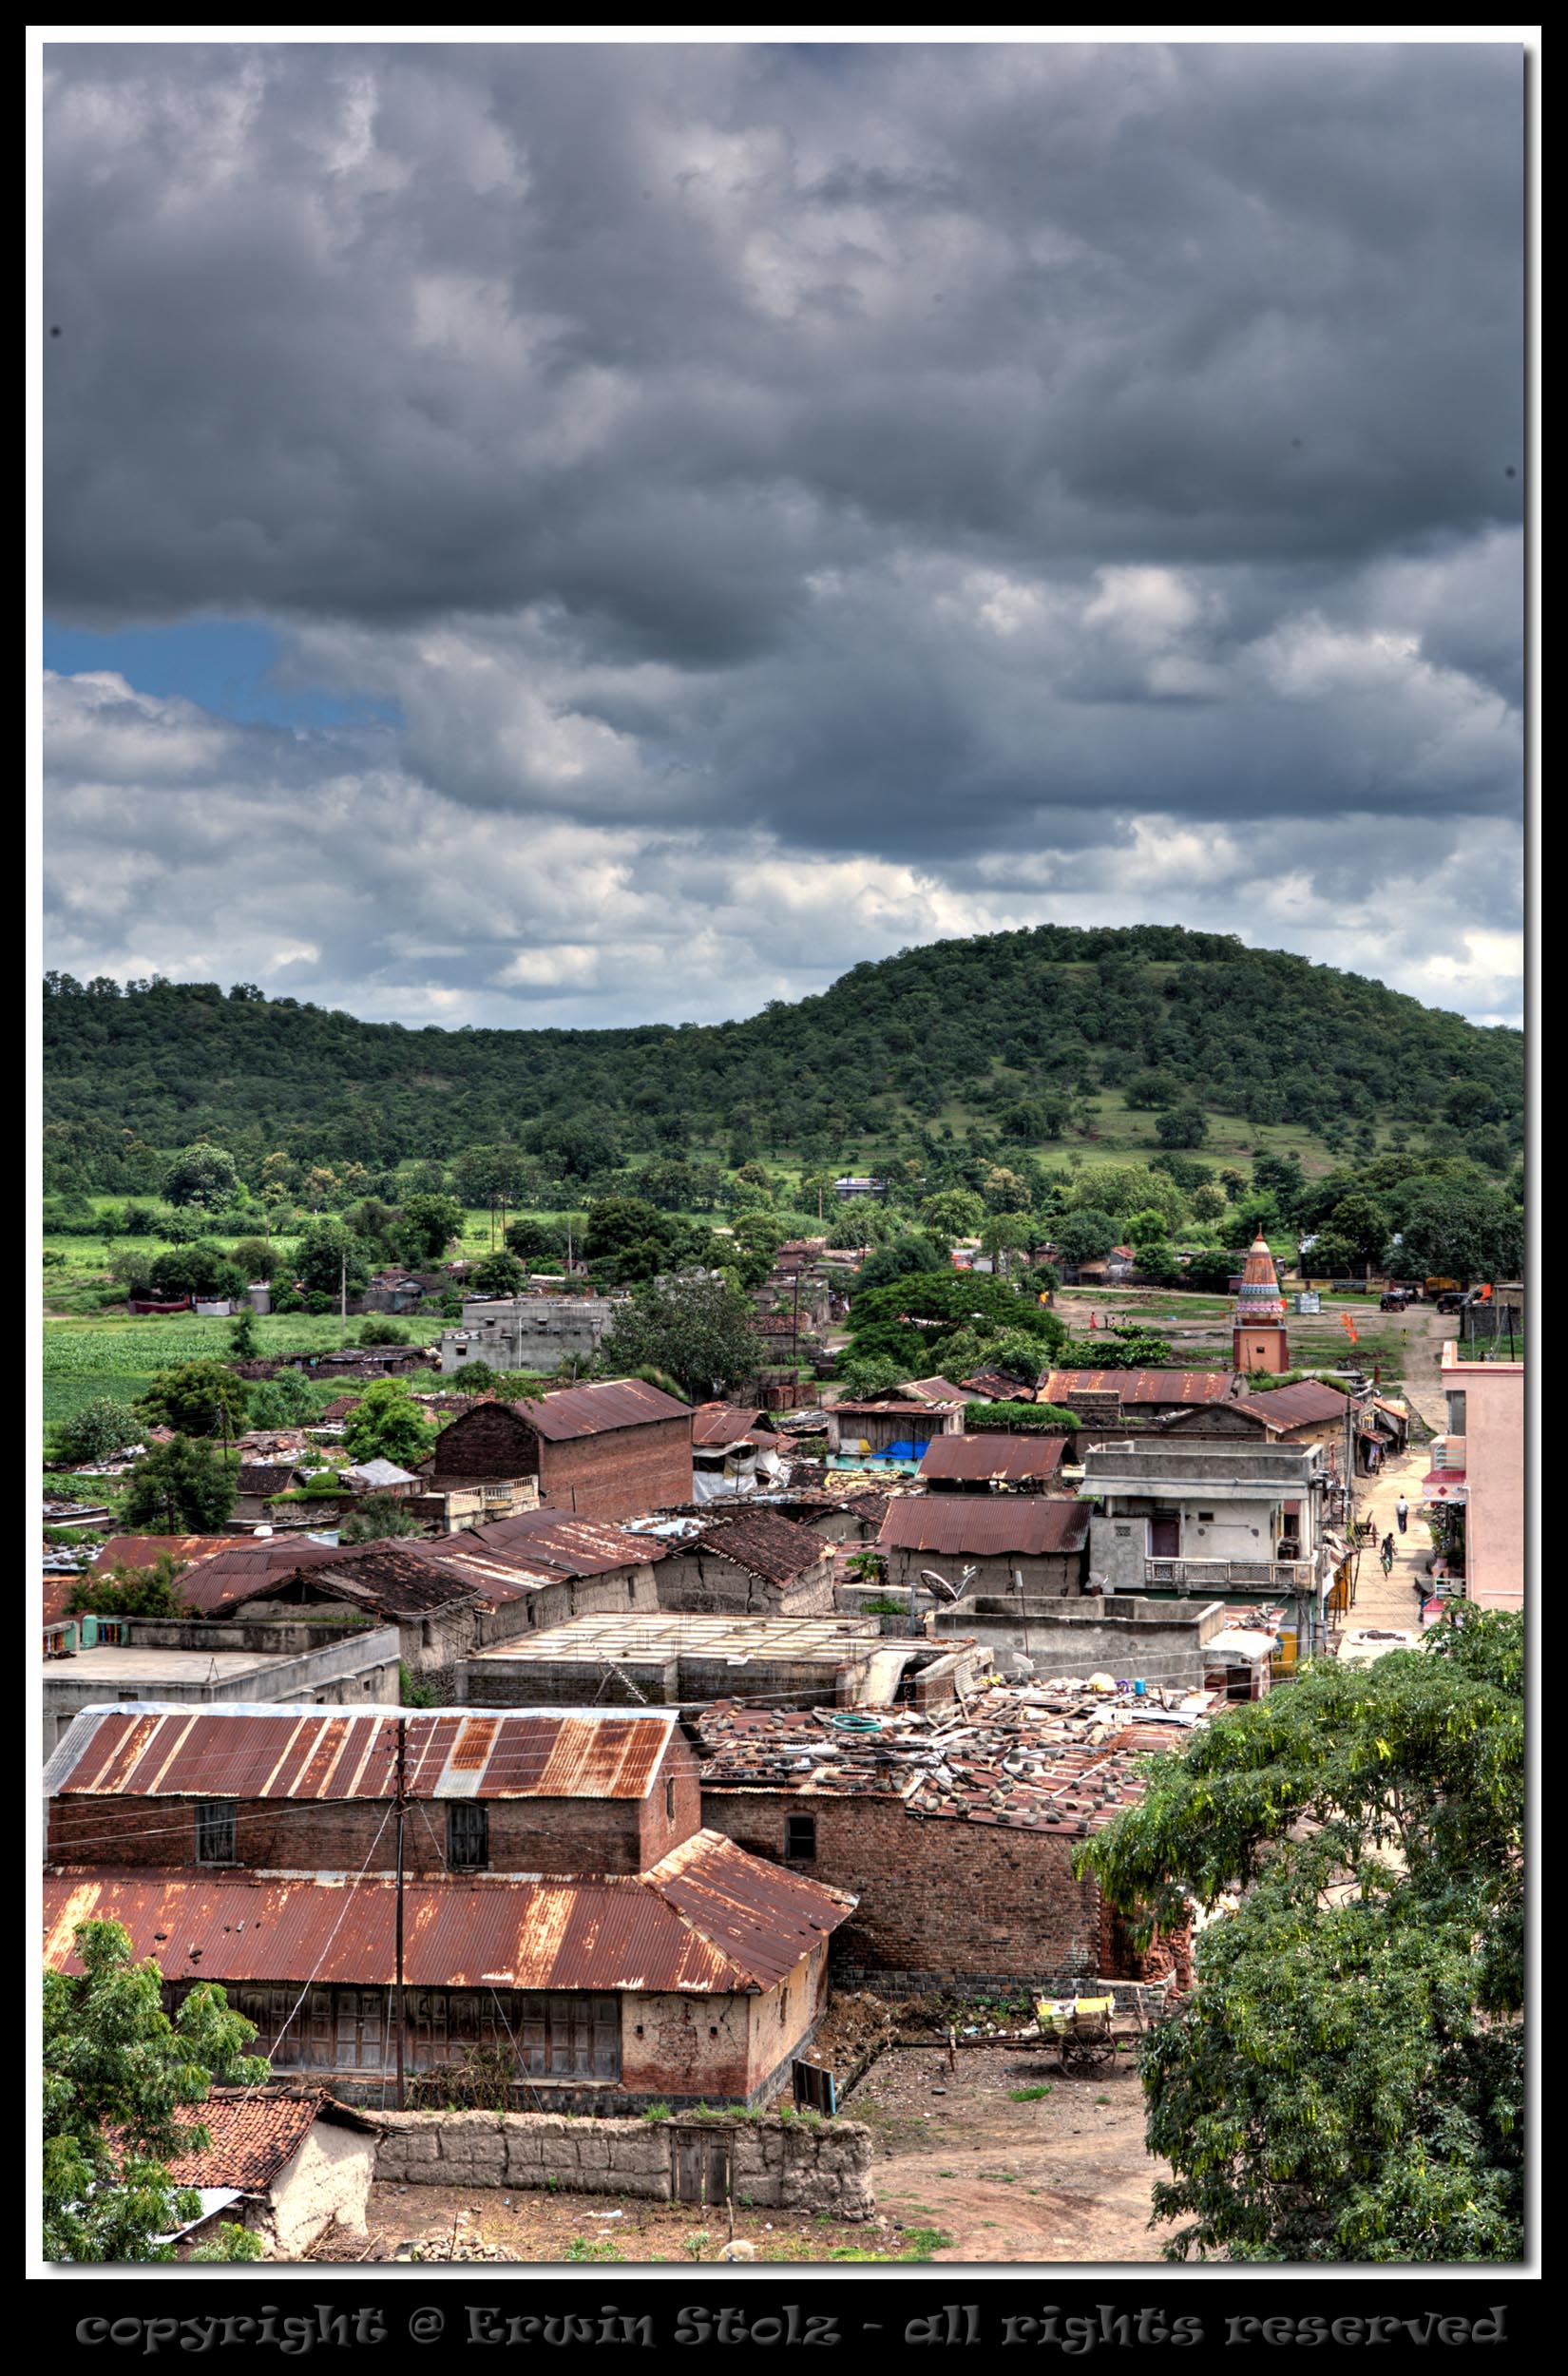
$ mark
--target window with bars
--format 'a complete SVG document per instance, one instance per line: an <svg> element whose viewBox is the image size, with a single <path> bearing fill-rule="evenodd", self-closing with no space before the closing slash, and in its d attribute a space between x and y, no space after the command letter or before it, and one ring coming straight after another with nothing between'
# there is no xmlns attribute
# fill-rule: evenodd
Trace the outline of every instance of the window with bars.
<svg viewBox="0 0 1568 2376"><path fill-rule="evenodd" d="M236 1833L237 1820L237 1802L233 1800L211 1800L199 1803L196 1810L196 1860L201 1864L234 1864L237 1860Z"/></svg>
<svg viewBox="0 0 1568 2376"><path fill-rule="evenodd" d="M449 1803L447 1862L453 1870L488 1868L488 1807L481 1801L462 1800Z"/></svg>
<svg viewBox="0 0 1568 2376"><path fill-rule="evenodd" d="M785 1831L785 1854L788 1859L814 1859L816 1852L816 1829L814 1816L793 1814L786 1817Z"/></svg>

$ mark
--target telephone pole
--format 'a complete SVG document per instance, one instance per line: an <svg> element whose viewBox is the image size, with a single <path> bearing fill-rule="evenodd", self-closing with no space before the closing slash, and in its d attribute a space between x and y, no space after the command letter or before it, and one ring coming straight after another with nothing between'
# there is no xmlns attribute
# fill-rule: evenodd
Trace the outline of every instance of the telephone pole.
<svg viewBox="0 0 1568 2376"><path fill-rule="evenodd" d="M346 1347L347 1338L346 1286L346 1245L340 1249L340 1349Z"/></svg>
<svg viewBox="0 0 1568 2376"><path fill-rule="evenodd" d="M405 2110L404 1897L404 1872L406 1808L406 1747L407 1715L401 1713L397 1718L396 1811L395 1945L394 2019L396 2031L395 2084L396 2109Z"/></svg>

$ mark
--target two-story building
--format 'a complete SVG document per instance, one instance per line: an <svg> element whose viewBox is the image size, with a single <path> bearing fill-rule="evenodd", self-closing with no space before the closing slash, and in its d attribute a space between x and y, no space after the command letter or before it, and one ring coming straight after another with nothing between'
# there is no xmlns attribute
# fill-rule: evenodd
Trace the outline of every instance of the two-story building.
<svg viewBox="0 0 1568 2376"><path fill-rule="evenodd" d="M220 1982L279 2077L309 2076L352 2101L387 2101L397 2071L438 2072L474 2047L505 2059L519 2107L603 2112L770 2099L813 2035L826 2002L828 1943L853 1899L813 1876L762 1861L702 1825L698 1761L681 1720L670 1710L353 1712L233 1706L198 1712L151 1704L92 1711L77 1717L45 1771L50 1867L45 1881L46 1964L77 1971L73 1926L91 1918L123 1923L137 1959L156 1962L171 2010L200 1982Z"/></svg>
<svg viewBox="0 0 1568 2376"><path fill-rule="evenodd" d="M1142 1438L1135 1442L1101 1444L1085 1453L1081 1496L1092 1504L1088 1564L1107 1594L1134 1596L1160 1587L1193 1593L1239 1589L1313 1593L1323 1579L1330 1548L1325 1512L1333 1477L1320 1445Z"/></svg>

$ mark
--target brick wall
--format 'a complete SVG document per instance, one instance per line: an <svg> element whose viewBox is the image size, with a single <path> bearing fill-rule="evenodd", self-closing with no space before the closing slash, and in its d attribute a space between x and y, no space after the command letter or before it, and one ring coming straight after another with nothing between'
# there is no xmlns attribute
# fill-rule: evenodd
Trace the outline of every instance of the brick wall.
<svg viewBox="0 0 1568 2376"><path fill-rule="evenodd" d="M834 1978L873 1985L894 1974L898 1987L941 1987L966 1979L1072 1983L1096 1976L1100 1955L1099 1891L1093 1883L1074 1881L1069 1867L1076 1835L909 1816L899 1800L860 1795L843 1798L711 1789L703 1791L703 1822L756 1854L784 1863L785 1816L810 1813L817 1824L814 1860L789 1860L793 1868L859 1897L857 1908L832 1936Z"/></svg>
<svg viewBox="0 0 1568 2376"><path fill-rule="evenodd" d="M689 1413L590 1436L540 1445L541 1503L593 1517L621 1518L645 1515L662 1506L692 1500L693 1469Z"/></svg>
<svg viewBox="0 0 1568 2376"><path fill-rule="evenodd" d="M833 1612L833 1554L830 1548L819 1562L783 1585L757 1577L732 1559L706 1549L675 1551L659 1563L656 1580L660 1609L692 1614L747 1614L788 1617L830 1615Z"/></svg>
<svg viewBox="0 0 1568 2376"><path fill-rule="evenodd" d="M632 1872L641 1869L641 1803L628 1800L489 1799L489 1869L562 1873ZM392 1870L395 1864L395 1824L386 1818L391 1801L239 1801L236 1824L237 1865L248 1868L302 1871ZM118 1799L82 1794L55 1797L48 1808L48 1854L53 1864L124 1867L194 1867L196 1860L196 1801L179 1797ZM405 1830L405 1868L411 1873L440 1872L446 1849L448 1800L411 1801Z"/></svg>

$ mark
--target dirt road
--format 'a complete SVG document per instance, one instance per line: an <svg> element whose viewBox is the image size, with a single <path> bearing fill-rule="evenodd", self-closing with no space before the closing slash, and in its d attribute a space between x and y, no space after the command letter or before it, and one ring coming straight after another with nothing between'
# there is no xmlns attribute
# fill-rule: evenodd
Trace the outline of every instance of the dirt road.
<svg viewBox="0 0 1568 2376"><path fill-rule="evenodd" d="M883 2057L850 2098L846 2113L870 2127L877 2141L873 2179L880 2207L910 2227L938 2227L954 2239L933 2255L938 2261L1144 2262L1158 2260L1161 2231L1149 2229L1152 2184L1164 2169L1143 2147L1144 2098L1131 2056L1091 2079L1064 2079L1056 2061L1029 2043L961 2050L952 2070L941 2050L898 2049Z"/></svg>

